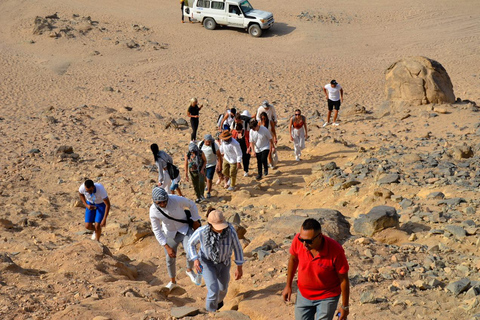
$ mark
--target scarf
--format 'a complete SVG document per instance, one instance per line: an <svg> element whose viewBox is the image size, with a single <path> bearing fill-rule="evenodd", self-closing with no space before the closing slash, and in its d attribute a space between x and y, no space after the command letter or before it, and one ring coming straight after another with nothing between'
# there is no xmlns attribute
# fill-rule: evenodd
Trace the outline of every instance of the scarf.
<svg viewBox="0 0 480 320"><path fill-rule="evenodd" d="M216 232L212 229L210 224L208 224L203 231L203 234L205 241L204 245L207 252L210 252L210 257L206 257L216 264L220 264L220 251L219 249L221 241L229 237L230 229L230 224L228 224L228 227L224 229L220 234Z"/></svg>

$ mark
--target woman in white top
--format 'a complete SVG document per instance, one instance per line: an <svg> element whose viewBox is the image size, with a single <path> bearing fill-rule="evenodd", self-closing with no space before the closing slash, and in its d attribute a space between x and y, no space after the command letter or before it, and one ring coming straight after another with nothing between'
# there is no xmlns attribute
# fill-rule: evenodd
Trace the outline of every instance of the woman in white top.
<svg viewBox="0 0 480 320"><path fill-rule="evenodd" d="M204 136L204 140L199 143L199 149L202 151L206 158L206 171L207 191L206 198L211 198L212 184L213 177L217 167L222 168L222 159L221 154L219 148L216 144L212 135L207 134Z"/></svg>

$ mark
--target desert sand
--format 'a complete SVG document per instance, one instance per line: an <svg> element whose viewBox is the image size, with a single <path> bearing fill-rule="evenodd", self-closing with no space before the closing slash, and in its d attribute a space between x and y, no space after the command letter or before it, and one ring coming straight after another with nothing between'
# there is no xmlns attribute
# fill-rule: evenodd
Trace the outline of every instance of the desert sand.
<svg viewBox="0 0 480 320"><path fill-rule="evenodd" d="M480 7L476 0L376 1L295 1L252 0L253 7L273 12L276 24L259 39L241 30L224 28L208 31L199 24L181 23L179 1L5 1L0 2L0 140L2 145L0 199L0 319L172 319L171 309L185 306L200 310L193 318L256 319L293 319L294 303L283 303L280 294L285 284L289 245L300 224L275 232L273 227L298 209L337 209L353 225L354 219L378 205L393 206L401 216L399 228L388 228L370 238L355 233L343 243L350 263L351 293L351 319L473 319L480 311L477 284L480 266L478 220L479 119L476 104L480 102ZM279 166L259 184L253 177L239 177L239 190L231 193L217 186L210 201L199 205L202 216L210 205L224 210L231 219L237 213L247 231L244 242L247 259L242 280L232 281L224 309L215 316L202 311L207 289L193 285L185 276L183 253L177 262L179 289L167 294L162 288L167 282L164 253L150 232L148 209L156 175L149 147L152 142L171 153L176 163L181 164L190 136L189 128L164 128L171 118L185 118L190 97L197 97L205 106L201 113L199 135L214 132L216 116L230 107L253 112L265 98L275 105L279 118ZM385 116L378 111L385 99L385 71L393 62L408 56L425 56L441 62L450 76L458 102L435 110L432 105L416 106ZM87 177L105 185L113 206L100 244L91 240L83 227L84 208L78 207L78 188ZM307 116L311 135L302 162L296 163L286 124L297 107ZM321 128L327 112L322 87L335 78L346 91L340 114L340 126ZM333 161L347 175L359 164L371 164L370 170L353 189L335 188L336 179L324 180L322 166ZM399 183L385 186L394 196L377 196L379 168L402 175ZM441 161L455 164L451 177L440 177L435 170L415 165L436 156ZM53 30L34 35L34 19L57 13ZM468 277L470 291L454 295L446 285ZM427 196L441 191L447 199L463 198L462 203L444 205ZM271 239L275 243L264 258L251 252ZM454 155L454 147L464 144L473 151L467 158ZM183 182L184 194L194 200L193 187ZM455 235L450 226L460 226L468 232ZM57 152L62 145L72 147L72 153ZM249 170L256 172L256 163L253 159Z"/></svg>

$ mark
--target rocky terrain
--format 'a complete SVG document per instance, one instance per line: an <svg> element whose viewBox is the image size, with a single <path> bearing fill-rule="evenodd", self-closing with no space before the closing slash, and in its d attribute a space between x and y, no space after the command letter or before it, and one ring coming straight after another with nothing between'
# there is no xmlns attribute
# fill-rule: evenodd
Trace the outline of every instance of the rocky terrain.
<svg viewBox="0 0 480 320"><path fill-rule="evenodd" d="M196 24L181 24L178 3L146 1L140 6L124 1L49 2L20 3L6 0L0 4L0 67L0 141L2 146L0 192L0 319L293 319L294 303L283 303L280 294L285 284L289 245L306 216L321 219L325 233L343 243L350 264L351 296L351 319L480 319L480 267L479 172L480 162L479 71L480 9L469 1L387 2L384 8L373 3L348 1L328 8L314 0L298 3L279 3L268 0L252 1L253 6L274 12L277 25L258 40L244 32L226 28L209 31ZM276 106L279 117L279 166L259 183L252 177L239 177L239 191L229 192L216 186L211 201L199 205L202 217L209 205L223 210L239 232L247 259L242 280L232 282L223 310L213 315L203 311L206 287L196 287L185 275L183 250L177 264L179 288L169 293L162 287L168 282L164 253L149 230L148 209L156 173L149 147L152 142L171 153L175 162L181 164L191 134L188 127L168 124L184 119L189 99L195 95L203 105L199 134L213 133L217 115L229 107L252 112L266 98ZM389 77L389 66L409 56L425 56L440 62L448 73L456 99L430 100L429 86L424 86L426 99L410 99L416 91L404 88L399 95L388 94L396 88ZM93 242L83 228L84 211L79 202L77 187L88 177L105 185L113 205L101 243ZM310 137L301 162L294 161L293 148L288 136L288 120L297 107L307 116ZM346 90L338 127L322 127L327 112L322 87L334 77ZM193 188L183 180L182 187L187 197L193 197ZM250 171L257 171L253 160Z"/></svg>

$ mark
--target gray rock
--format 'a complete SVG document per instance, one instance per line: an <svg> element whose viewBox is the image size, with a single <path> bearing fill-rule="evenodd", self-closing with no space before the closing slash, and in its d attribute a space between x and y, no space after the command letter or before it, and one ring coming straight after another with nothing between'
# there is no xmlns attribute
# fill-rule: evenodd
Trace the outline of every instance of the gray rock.
<svg viewBox="0 0 480 320"><path fill-rule="evenodd" d="M194 316L198 314L199 313L199 309L197 308L186 306L182 306L184 307L173 307L171 310L171 316L177 319L182 318L188 316Z"/></svg>
<svg viewBox="0 0 480 320"><path fill-rule="evenodd" d="M337 166L335 162L331 162L329 163L328 163L323 166L323 170L326 171L331 171L337 169Z"/></svg>
<svg viewBox="0 0 480 320"><path fill-rule="evenodd" d="M215 318L233 320L251 320L251 318L247 315L244 314L238 311L232 310L226 310L224 311L220 311L215 314Z"/></svg>
<svg viewBox="0 0 480 320"><path fill-rule="evenodd" d="M445 195L441 192L433 192L427 195L427 199L438 199L440 200L445 198Z"/></svg>
<svg viewBox="0 0 480 320"><path fill-rule="evenodd" d="M399 227L399 219L400 217L397 213L395 208L387 206L378 206L373 208L366 214L361 214L358 218L354 220L354 231L359 234L367 236L371 236L376 233L384 229L392 227Z"/></svg>
<svg viewBox="0 0 480 320"><path fill-rule="evenodd" d="M33 154L40 153L40 150L36 148L32 149L28 151L29 154Z"/></svg>
<svg viewBox="0 0 480 320"><path fill-rule="evenodd" d="M459 239L462 239L466 237L466 232L464 228L460 226L452 225L448 225L446 226L445 227L446 232L447 231Z"/></svg>
<svg viewBox="0 0 480 320"><path fill-rule="evenodd" d="M453 199L442 200L438 202L438 205L447 204L445 205L453 206L457 206L462 203L466 203L467 201L465 199L461 198L451 198Z"/></svg>
<svg viewBox="0 0 480 320"><path fill-rule="evenodd" d="M387 184L398 183L400 178L401 177L397 174L385 174L387 175L383 175L378 179L377 184L380 185Z"/></svg>
<svg viewBox="0 0 480 320"><path fill-rule="evenodd" d="M363 291L360 297L360 301L362 304L371 303L376 303L377 301L377 299L375 297L374 292L370 291L365 291L364 293Z"/></svg>
<svg viewBox="0 0 480 320"><path fill-rule="evenodd" d="M451 292L456 296L461 293L469 289L470 287L470 280L466 278L463 278L463 279L453 282L450 283L446 286L446 290Z"/></svg>
<svg viewBox="0 0 480 320"><path fill-rule="evenodd" d="M353 180L349 180L345 182L341 185L341 189L347 189L353 186L357 185L361 183L360 181Z"/></svg>

